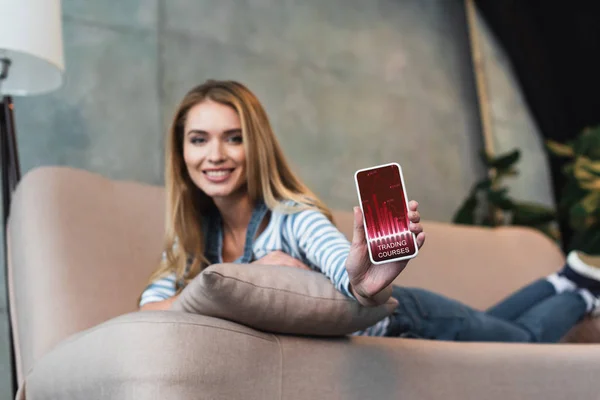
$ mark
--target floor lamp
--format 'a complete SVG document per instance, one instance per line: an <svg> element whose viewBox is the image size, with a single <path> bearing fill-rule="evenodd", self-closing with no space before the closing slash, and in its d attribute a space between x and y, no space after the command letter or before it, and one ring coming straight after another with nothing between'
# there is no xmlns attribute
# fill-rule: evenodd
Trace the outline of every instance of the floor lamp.
<svg viewBox="0 0 600 400"><path fill-rule="evenodd" d="M4 269L6 276L7 258L7 248L5 236L12 195L21 177L12 100L12 96L28 96L50 92L62 84L64 68L61 13L61 0L0 0L0 153L2 186ZM11 328L10 337L13 379L13 394L16 390L16 372ZM9 314L9 327L12 321Z"/></svg>

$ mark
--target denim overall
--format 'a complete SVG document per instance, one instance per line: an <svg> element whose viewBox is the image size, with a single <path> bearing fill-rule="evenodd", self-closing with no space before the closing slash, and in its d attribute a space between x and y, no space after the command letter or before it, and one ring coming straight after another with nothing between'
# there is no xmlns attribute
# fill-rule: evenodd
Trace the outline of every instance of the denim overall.
<svg viewBox="0 0 600 400"><path fill-rule="evenodd" d="M222 263L223 239L223 232L222 219L219 211L215 209L206 215L206 219L203 225L205 241L205 254L210 264ZM236 263L249 263L254 261L253 246L255 237L260 225L268 210L263 201L258 200L254 208L247 230L243 254L233 262Z"/></svg>

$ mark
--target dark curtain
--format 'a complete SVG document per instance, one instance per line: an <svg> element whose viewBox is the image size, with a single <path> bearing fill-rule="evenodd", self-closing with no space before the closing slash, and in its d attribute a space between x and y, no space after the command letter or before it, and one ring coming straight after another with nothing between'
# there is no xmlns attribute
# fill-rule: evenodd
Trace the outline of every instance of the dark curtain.
<svg viewBox="0 0 600 400"><path fill-rule="evenodd" d="M526 101L544 139L552 139L564 142L574 137L585 127L600 124L600 0L476 0L476 6L491 30L505 50L521 87ZM565 181L561 171L563 162L551 158L551 169L554 195L557 200ZM565 217L561 216L559 223L565 249L572 235Z"/></svg>

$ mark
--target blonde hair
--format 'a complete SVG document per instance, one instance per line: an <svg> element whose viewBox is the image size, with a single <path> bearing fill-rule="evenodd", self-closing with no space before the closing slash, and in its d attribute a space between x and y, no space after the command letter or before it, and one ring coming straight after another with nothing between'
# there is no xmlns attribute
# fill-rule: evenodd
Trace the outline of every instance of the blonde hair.
<svg viewBox="0 0 600 400"><path fill-rule="evenodd" d="M270 210L278 209L287 213L295 212L308 208L317 209L333 222L331 211L296 176L290 169L271 127L267 114L256 96L246 86L234 81L224 81L208 80L203 84L193 88L183 98L176 111L169 130L165 148L166 224L164 251L166 255L150 278L150 282L174 272L178 291L210 264L204 254L204 239L201 227L203 216L208 208L214 204L210 198L194 184L189 175L183 157L184 126L187 114L192 107L206 100L211 100L233 108L240 118L243 144L246 154L247 190L252 203L262 200ZM282 203L289 199L295 206L287 206ZM188 258L193 258L188 270Z"/></svg>

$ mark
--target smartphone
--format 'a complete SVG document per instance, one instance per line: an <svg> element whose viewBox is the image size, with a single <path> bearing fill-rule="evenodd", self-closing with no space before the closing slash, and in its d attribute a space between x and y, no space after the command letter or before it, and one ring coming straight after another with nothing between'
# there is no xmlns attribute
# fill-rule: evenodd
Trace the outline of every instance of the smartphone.
<svg viewBox="0 0 600 400"><path fill-rule="evenodd" d="M418 247L416 243L416 236L409 230L408 203L404 181L402 173L402 169L398 163L391 163L358 170L355 173L355 181L360 205L363 215L363 220L370 259L373 264L380 264L413 258L418 255Z"/></svg>

